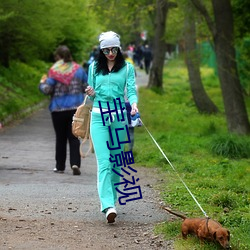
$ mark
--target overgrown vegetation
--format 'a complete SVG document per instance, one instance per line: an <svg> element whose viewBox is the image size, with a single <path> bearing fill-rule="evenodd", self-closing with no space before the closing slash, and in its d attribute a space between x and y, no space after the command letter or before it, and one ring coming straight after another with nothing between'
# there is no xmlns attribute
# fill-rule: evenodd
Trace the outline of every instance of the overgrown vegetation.
<svg viewBox="0 0 250 250"><path fill-rule="evenodd" d="M68 45L75 60L79 60L88 59L89 53L96 42L96 37L98 33L98 28L93 29L93 26L102 27L96 24L96 17L90 5L90 1L86 0L82 0L71 2L61 0L53 1L36 0L34 12L34 2L30 0L23 1L7 0L1 0L0 5L0 64L8 68L11 60L18 60L30 64L35 59L47 61L52 61L53 57L52 53L58 45L63 44Z"/></svg>
<svg viewBox="0 0 250 250"><path fill-rule="evenodd" d="M139 90L140 100L139 107L143 122L152 134L174 167L178 174L174 171L160 152L144 128L136 128L135 141L135 160L137 165L158 168L161 173L163 182L158 185L164 203L174 210L183 212L189 217L202 217L203 214L180 180L178 175L183 179L202 207L210 217L218 221L231 231L231 241L232 249L245 250L250 248L249 236L250 228L249 199L250 137L228 134L225 119L220 88L218 80L210 68L202 68L201 71L206 90L211 98L221 110L219 115L202 115L198 113L192 99L186 69L181 60L173 60L166 65L164 73L164 94L161 95L154 91L142 88ZM163 233L167 239L175 238L175 248L179 250L184 249L220 249L213 243L207 243L202 247L197 239L193 237L189 240L184 242L180 237L180 218L174 221L160 224L155 229L157 233ZM250 100L246 99L247 105L250 109Z"/></svg>
<svg viewBox="0 0 250 250"><path fill-rule="evenodd" d="M43 62L39 61L34 61L29 65L19 62L12 61L9 68L7 69L3 67L0 67L0 122L5 123L4 121L11 115L17 118L20 116L21 111L32 107L40 102L46 98L41 94L38 89L38 83L41 78L42 74L47 73L49 65Z"/></svg>
<svg viewBox="0 0 250 250"><path fill-rule="evenodd" d="M250 158L250 146L244 138L240 138L236 136L233 136L224 135L220 136L216 136L212 142L211 149L214 154L225 157L235 159L246 158Z"/></svg>

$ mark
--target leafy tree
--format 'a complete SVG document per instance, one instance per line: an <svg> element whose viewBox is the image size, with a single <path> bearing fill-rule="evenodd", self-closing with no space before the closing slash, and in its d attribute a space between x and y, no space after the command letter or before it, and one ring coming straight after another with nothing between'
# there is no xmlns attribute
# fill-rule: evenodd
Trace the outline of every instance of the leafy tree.
<svg viewBox="0 0 250 250"><path fill-rule="evenodd" d="M156 87L160 89L162 89L163 83L162 79L163 73L163 68L165 59L166 47L166 43L164 39L165 32L166 28L166 25L167 15L170 8L177 7L176 3L172 2L170 2L167 0L157 0L156 3L155 27L154 43L153 45L154 51L154 55L152 65L150 72L148 87Z"/></svg>
<svg viewBox="0 0 250 250"><path fill-rule="evenodd" d="M8 67L10 59L14 58L19 60L26 61L30 59L33 55L37 55L37 50L44 51L44 46L50 47L55 39L52 38L57 35L55 34L51 35L46 28L50 25L46 25L47 19L44 18L45 13L48 14L45 10L51 8L44 8L44 4L38 0L36 4L37 7L34 11L34 2L29 0L25 1L26 2L11 0L4 0L0 3L3 13L12 13L8 18L0 22L0 50L4 55L1 59L2 64Z"/></svg>
<svg viewBox="0 0 250 250"><path fill-rule="evenodd" d="M248 10L250 9L250 1L246 0L232 0L232 9L234 18L235 30L235 34L236 38L241 38L241 39L245 37L250 36L250 14Z"/></svg>
<svg viewBox="0 0 250 250"><path fill-rule="evenodd" d="M60 0L55 1L41 0L34 1L30 0L21 1L13 0L2 0L0 3L0 10L2 13L2 17L0 20L0 63L7 67L11 59L17 59L26 62L36 59L48 60L51 54L59 44L65 43L72 49L73 55L79 59L83 56L83 51L86 50L94 39L95 21L90 15L92 11L87 11L89 1L79 0L80 1L67 2Z"/></svg>
<svg viewBox="0 0 250 250"><path fill-rule="evenodd" d="M245 94L250 95L250 81L249 83L250 75L250 20L250 13L247 11L250 7L250 1L246 0L233 0L232 2L232 6L234 18L234 27L236 39L237 55L238 67L240 76L241 84L244 88Z"/></svg>
<svg viewBox="0 0 250 250"><path fill-rule="evenodd" d="M243 92L240 83L236 61L236 56L234 44L233 19L232 6L231 8L230 0L211 0L212 4L214 17L212 18L204 4L199 0L191 0L194 5L197 9L204 17L212 35L217 59L218 71L222 92L228 128L229 131L239 134L250 134L250 125L244 100Z"/></svg>
<svg viewBox="0 0 250 250"><path fill-rule="evenodd" d="M128 43L134 42L138 44L141 43L140 33L147 27L148 34L150 38L153 33L151 28L154 12L154 0L143 0L139 1L129 0L112 0L108 1L104 0L94 0L92 5L97 16L98 22L103 26L101 31L112 30L116 32L121 35L122 46L125 47Z"/></svg>
<svg viewBox="0 0 250 250"><path fill-rule="evenodd" d="M194 7L188 1L185 7L185 21L184 36L185 44L184 48L186 57L186 62L188 71L189 79L191 90L195 104L198 109L200 113L207 113L209 114L218 112L218 109L208 96L202 83L200 72L200 57L199 53L197 49L196 38L196 27L195 20L196 22Z"/></svg>
<svg viewBox="0 0 250 250"><path fill-rule="evenodd" d="M62 13L60 14L65 17L60 27L61 34L58 38L58 42L61 44L66 44L70 49L73 55L74 59L79 61L88 56L89 52L96 43L96 38L98 29L96 29L97 25L95 19L96 18L95 14L89 6L88 1L82 0L80 1L66 2L62 0L64 5L61 9Z"/></svg>
<svg viewBox="0 0 250 250"><path fill-rule="evenodd" d="M171 8L171 9L168 13L166 23L166 28L165 32L164 37L165 42L169 44L179 44L181 40L182 41L184 33L184 23L185 15L184 17L183 5L184 7L183 1L186 2L186 0L180 0L175 2L177 3L177 8Z"/></svg>

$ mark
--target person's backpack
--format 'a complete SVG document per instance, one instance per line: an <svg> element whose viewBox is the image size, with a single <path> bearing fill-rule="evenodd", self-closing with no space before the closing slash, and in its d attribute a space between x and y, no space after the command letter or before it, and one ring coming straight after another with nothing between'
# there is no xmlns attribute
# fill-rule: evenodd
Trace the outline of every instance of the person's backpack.
<svg viewBox="0 0 250 250"><path fill-rule="evenodd" d="M87 100L88 96L86 94L83 104L80 105L77 109L72 119L72 131L73 135L79 139L81 141L80 148L79 147L81 157L84 158L90 153L90 151L94 152L93 150L93 146L92 141L90 135L90 113L92 109L92 102L87 102ZM83 147L86 141L89 140L89 147L86 153L83 152Z"/></svg>

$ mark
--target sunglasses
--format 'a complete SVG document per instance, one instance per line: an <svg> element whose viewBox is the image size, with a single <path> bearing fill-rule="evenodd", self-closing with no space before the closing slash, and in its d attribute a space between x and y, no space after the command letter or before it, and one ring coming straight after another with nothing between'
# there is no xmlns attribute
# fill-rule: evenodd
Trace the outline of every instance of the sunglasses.
<svg viewBox="0 0 250 250"><path fill-rule="evenodd" d="M111 50L112 54L117 54L118 50L118 47L114 47L110 49L106 48L102 49L104 55L109 55L109 54Z"/></svg>

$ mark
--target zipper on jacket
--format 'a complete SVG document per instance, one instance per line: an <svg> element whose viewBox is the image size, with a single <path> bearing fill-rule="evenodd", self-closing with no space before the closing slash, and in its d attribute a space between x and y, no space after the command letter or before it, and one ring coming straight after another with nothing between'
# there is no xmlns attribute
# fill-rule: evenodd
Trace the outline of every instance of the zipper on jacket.
<svg viewBox="0 0 250 250"><path fill-rule="evenodd" d="M109 99L111 99L111 95L110 91L111 87L110 84L110 80L111 72L109 72L108 84L109 88L108 87L109 94L108 92Z"/></svg>

